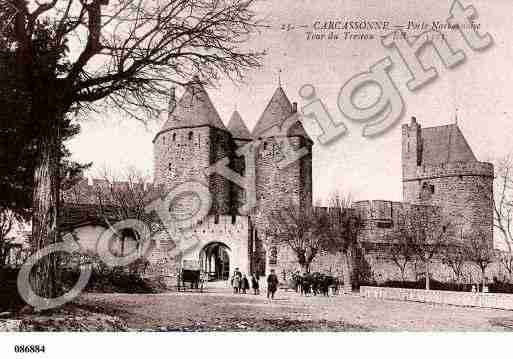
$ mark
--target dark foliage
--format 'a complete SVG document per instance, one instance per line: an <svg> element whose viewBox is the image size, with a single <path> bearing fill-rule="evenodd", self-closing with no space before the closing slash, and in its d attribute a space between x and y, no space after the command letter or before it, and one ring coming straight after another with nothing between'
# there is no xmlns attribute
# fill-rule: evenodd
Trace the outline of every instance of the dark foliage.
<svg viewBox="0 0 513 359"><path fill-rule="evenodd" d="M153 279L145 278L138 274L124 270L123 268L117 267L105 273L94 270L85 289L86 292L111 293L157 293L162 291L166 288L159 280ZM65 288L69 290L76 282L79 276L79 269L65 269L62 274L62 278Z"/></svg>
<svg viewBox="0 0 513 359"><path fill-rule="evenodd" d="M0 210L11 209L22 219L30 218L36 161L39 153L38 141L42 136L40 124L34 122L31 116L33 101L30 92L21 79L13 47L6 45L0 41L0 193ZM90 165L81 165L70 160L70 153L63 142L79 134L80 128L78 124L72 124L69 117L64 117L60 123L59 134L62 141L59 152L61 180L72 178ZM47 45L52 32L51 26L46 23L41 23L36 26L34 33L33 52L44 58L50 57ZM64 52L64 47L59 54L61 60L63 60Z"/></svg>
<svg viewBox="0 0 513 359"><path fill-rule="evenodd" d="M4 268L0 268L0 312L15 312L22 308L26 304L23 300L19 295L17 288L17 281L18 269Z"/></svg>
<svg viewBox="0 0 513 359"><path fill-rule="evenodd" d="M149 263L146 258L140 258L126 267L109 267L102 262L97 256L90 254L84 255L75 255L68 257L63 257L62 267L64 268L61 273L62 292L67 292L74 286L79 277L81 266L89 264L92 266L92 273L89 281L85 289L86 292L121 293L156 293L164 290L165 286L160 280L145 278L143 275Z"/></svg>

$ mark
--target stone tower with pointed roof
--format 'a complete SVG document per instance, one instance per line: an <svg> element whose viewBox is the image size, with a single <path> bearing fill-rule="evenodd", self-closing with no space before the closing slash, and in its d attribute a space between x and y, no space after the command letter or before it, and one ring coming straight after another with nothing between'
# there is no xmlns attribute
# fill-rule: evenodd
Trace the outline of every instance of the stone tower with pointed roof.
<svg viewBox="0 0 513 359"><path fill-rule="evenodd" d="M440 207L445 217L453 224L465 231L485 233L491 242L493 230L493 183L494 173L492 164L478 161L457 124L423 128L413 116L410 123L402 126L402 141L403 201L415 204L431 205Z"/></svg>
<svg viewBox="0 0 513 359"><path fill-rule="evenodd" d="M187 86L183 95L176 104L172 94L169 117L153 140L154 148L154 179L155 185L171 188L188 181L199 181L208 187L213 199L212 211L218 214L232 214L231 183L226 179L218 174L206 175L204 170L217 161L226 157L231 158L233 151L233 141L231 135L221 119L199 79L195 77Z"/></svg>
<svg viewBox="0 0 513 359"><path fill-rule="evenodd" d="M307 208L312 206L312 148L313 142L307 134L299 121L286 121L297 115L297 104L290 102L280 85L276 90L257 123L252 134L253 138L260 141L256 154L256 189L258 205L255 215L255 224L259 236L265 236L265 231L268 226L268 217L273 211L290 204ZM296 152L303 148L308 151L306 155L284 167L280 167L279 163L286 160L281 150L285 144L285 140ZM270 253L268 260L271 267L276 258ZM285 123L292 124L285 129Z"/></svg>
<svg viewBox="0 0 513 359"><path fill-rule="evenodd" d="M278 86L251 134L237 110L233 113L226 128L207 93L197 77L186 88L182 97L177 102L174 96L174 90L171 91L169 117L153 140L154 148L154 186L163 186L169 189L188 181L198 181L207 186L214 200L212 214L219 215L231 215L233 223L250 221L250 235L236 247L241 251L246 248L251 270L264 273L266 269L273 266L272 256L263 245L268 226L268 216L275 210L290 203L304 207L312 205L312 161L311 152L313 143L296 117L297 105L290 102L281 86ZM257 207L248 214L240 214L240 208L246 201L245 189L217 174L207 176L206 169L218 161L228 157L231 168L244 177L249 172L245 164L254 163L256 189ZM302 148L307 149L307 155L281 169L278 163L284 159L281 149L286 142L297 151ZM283 131L283 123L292 117L291 127ZM251 147L249 153L236 153L247 145ZM245 155L255 156L255 161L245 161ZM181 203L188 206L193 204Z"/></svg>

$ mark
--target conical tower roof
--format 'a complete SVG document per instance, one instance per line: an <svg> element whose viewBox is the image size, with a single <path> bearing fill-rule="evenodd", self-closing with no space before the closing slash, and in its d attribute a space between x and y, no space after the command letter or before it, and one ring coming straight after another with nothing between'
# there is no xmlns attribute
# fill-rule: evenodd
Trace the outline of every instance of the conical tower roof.
<svg viewBox="0 0 513 359"><path fill-rule="evenodd" d="M176 128L188 127L209 126L224 130L227 130L222 121L219 115L202 84L200 83L199 78L195 76L193 80L186 87L185 92L176 105L174 109L170 114L168 119L164 124L160 132Z"/></svg>
<svg viewBox="0 0 513 359"><path fill-rule="evenodd" d="M249 130L242 119L238 111L234 111L227 126L234 139L251 140L253 139Z"/></svg>
<svg viewBox="0 0 513 359"><path fill-rule="evenodd" d="M258 121L253 130L253 136L256 137L260 136L269 131L269 129L275 125L280 124L287 118L292 114L292 105L282 88L278 87L272 97Z"/></svg>
<svg viewBox="0 0 513 359"><path fill-rule="evenodd" d="M275 131L269 130L276 125L280 126L287 119L295 113L292 105L281 86L279 86L276 90L261 116L252 132L253 137L257 138L260 137L269 137L273 136ZM297 116L298 122L288 130L288 136L299 136L304 137L310 140L310 138L304 129Z"/></svg>

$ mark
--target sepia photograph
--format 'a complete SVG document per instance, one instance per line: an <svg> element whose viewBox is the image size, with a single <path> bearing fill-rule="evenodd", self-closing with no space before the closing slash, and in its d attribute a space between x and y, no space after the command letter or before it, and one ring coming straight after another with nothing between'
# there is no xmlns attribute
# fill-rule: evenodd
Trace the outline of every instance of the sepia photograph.
<svg viewBox="0 0 513 359"><path fill-rule="evenodd" d="M225 344L231 356L291 355L307 357L325 355L382 355L396 343L411 354L421 345L448 356L463 355L446 349L465 332L464 351L513 331L513 44L511 36L513 3L506 0L42 0L0 0L0 355L7 358L79 356L170 356L165 346L180 347L174 356L226 356L218 348ZM469 355L491 356L497 345L484 344ZM369 340L377 345L363 352Z"/></svg>

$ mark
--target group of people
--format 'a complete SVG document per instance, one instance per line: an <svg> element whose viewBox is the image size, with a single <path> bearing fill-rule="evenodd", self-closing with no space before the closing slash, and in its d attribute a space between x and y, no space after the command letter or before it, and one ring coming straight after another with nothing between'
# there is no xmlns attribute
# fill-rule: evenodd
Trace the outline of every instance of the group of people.
<svg viewBox="0 0 513 359"><path fill-rule="evenodd" d="M250 282L245 274L243 275L239 268L235 268L233 275L231 279L231 284L233 288L235 294L246 294L250 287ZM277 290L279 281L273 269L267 278L267 297L270 299L274 299L274 296ZM253 295L260 295L260 290L259 277L257 273L253 273L251 276L251 289L253 289Z"/></svg>
<svg viewBox="0 0 513 359"><path fill-rule="evenodd" d="M314 295L321 294L329 297L330 288L333 288L333 292L337 292L340 285L338 279L332 276L320 273L305 273L301 274L298 270L297 272L291 275L289 283L289 288L293 288L297 292L303 295L313 294Z"/></svg>
<svg viewBox="0 0 513 359"><path fill-rule="evenodd" d="M244 276L239 268L235 268L234 273L231 279L231 284L233 288L235 294L239 293L244 294L250 289L250 283L245 273ZM259 279L257 274L253 273L251 276L251 287L255 295L259 294Z"/></svg>

